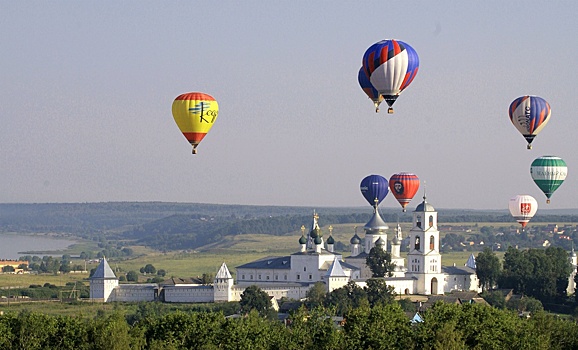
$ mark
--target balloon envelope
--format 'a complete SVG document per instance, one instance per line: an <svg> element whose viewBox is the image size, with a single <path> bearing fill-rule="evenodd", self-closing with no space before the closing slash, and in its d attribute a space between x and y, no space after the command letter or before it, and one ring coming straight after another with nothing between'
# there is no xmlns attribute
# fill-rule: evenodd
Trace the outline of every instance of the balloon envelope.
<svg viewBox="0 0 578 350"><path fill-rule="evenodd" d="M389 106L391 107L400 93L409 86L417 74L419 66L419 58L416 51L412 47L406 43L398 40L389 39L377 42L368 48L364 54L362 62L362 67L372 86L382 95ZM390 107L389 113L393 113L393 109Z"/></svg>
<svg viewBox="0 0 578 350"><path fill-rule="evenodd" d="M402 207L404 212L406 211L406 207L417 192L419 188L419 178L414 174L406 172L403 172L392 175L389 180L389 187L391 192L398 201Z"/></svg>
<svg viewBox="0 0 578 350"><path fill-rule="evenodd" d="M531 144L536 135L542 130L550 119L551 111L550 105L542 97L526 95L519 97L512 102L509 108L509 116L511 121L518 131L521 133L528 143L527 148L530 149L532 148Z"/></svg>
<svg viewBox="0 0 578 350"><path fill-rule="evenodd" d="M174 101L172 105L172 114L177 125L187 140L193 147L193 153L196 153L196 148L212 127L218 115L218 103L213 97L207 94L199 92L190 92L178 96Z"/></svg>
<svg viewBox="0 0 578 350"><path fill-rule="evenodd" d="M383 177L379 175L369 175L362 180L360 185L360 189L362 194L369 204L375 207L385 198L388 193L388 181Z"/></svg>
<svg viewBox="0 0 578 350"><path fill-rule="evenodd" d="M537 211L538 205L536 201L532 196L526 195L518 195L510 199L509 204L509 209L511 214L514 218L518 222L523 226L521 227L526 227L527 224Z"/></svg>
<svg viewBox="0 0 578 350"><path fill-rule="evenodd" d="M373 102L377 112L379 112L379 105L383 100L383 96L374 88L362 67L359 71L358 76L358 81L360 86L365 93Z"/></svg>
<svg viewBox="0 0 578 350"><path fill-rule="evenodd" d="M568 172L566 163L561 158L554 156L543 156L534 160L531 165L530 170L532 178L537 185L547 197L547 203L550 203L550 199L552 195L564 181Z"/></svg>

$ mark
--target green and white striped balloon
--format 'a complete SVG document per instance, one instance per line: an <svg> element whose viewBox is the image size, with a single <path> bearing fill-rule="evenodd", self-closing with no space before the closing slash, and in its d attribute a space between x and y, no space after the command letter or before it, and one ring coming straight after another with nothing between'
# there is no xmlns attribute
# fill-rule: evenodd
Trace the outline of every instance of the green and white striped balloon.
<svg viewBox="0 0 578 350"><path fill-rule="evenodd" d="M552 156L543 156L534 160L531 165L530 172L532 178L539 188L543 191L547 198L547 203L550 203L550 199L552 195L564 181L568 172L566 163L560 157Z"/></svg>

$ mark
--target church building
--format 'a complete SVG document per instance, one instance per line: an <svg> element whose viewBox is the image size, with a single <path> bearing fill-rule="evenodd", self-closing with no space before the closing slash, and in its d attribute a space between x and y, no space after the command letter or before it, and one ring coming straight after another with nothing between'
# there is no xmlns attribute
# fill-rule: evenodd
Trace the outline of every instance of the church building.
<svg viewBox="0 0 578 350"><path fill-rule="evenodd" d="M363 239L355 232L350 241L351 256L346 257L334 251L334 242L329 225L330 234L326 242L318 222L319 216L315 212L308 234L302 226L302 234L299 240L300 250L288 256L267 257L236 267L236 282L224 262L221 266L212 285L204 285L193 281L156 284L120 284L104 258L90 280L90 299L102 301L148 301L159 300L167 302L205 302L238 301L247 286L256 285L275 299L286 298L298 300L305 298L308 290L317 282L324 283L328 292L342 287L351 281L364 288L372 273L366 264L366 258L372 248L388 250L388 226L381 217L376 204L372 217L364 227L365 234ZM387 284L393 286L397 294L408 295L414 294L427 295L443 294L454 291L481 291L475 271L475 260L472 255L465 266L442 266L439 232L437 228L437 213L424 197L413 213L412 227L409 233L409 251L406 258L401 256L402 233L399 223L391 235L389 251L395 266L393 276L384 278Z"/></svg>

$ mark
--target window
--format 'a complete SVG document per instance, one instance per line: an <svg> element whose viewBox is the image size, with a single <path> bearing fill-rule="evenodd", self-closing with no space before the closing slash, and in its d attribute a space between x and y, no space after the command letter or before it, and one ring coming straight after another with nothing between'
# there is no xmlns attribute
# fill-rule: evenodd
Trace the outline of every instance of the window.
<svg viewBox="0 0 578 350"><path fill-rule="evenodd" d="M250 275L250 279L253 280L253 275Z"/></svg>
<svg viewBox="0 0 578 350"><path fill-rule="evenodd" d="M288 278L288 276L286 275L284 275L284 280L287 280Z"/></svg>
<svg viewBox="0 0 578 350"><path fill-rule="evenodd" d="M420 250L420 240L419 236L416 236L415 240L414 249L416 250Z"/></svg>
<svg viewBox="0 0 578 350"><path fill-rule="evenodd" d="M303 269L304 273L305 272L307 271L305 266Z"/></svg>
<svg viewBox="0 0 578 350"><path fill-rule="evenodd" d="M270 276L268 274L266 277L266 280L270 280Z"/></svg>
<svg viewBox="0 0 578 350"><path fill-rule="evenodd" d="M309 280L312 280L312 274L309 274Z"/></svg>
<svg viewBox="0 0 578 350"><path fill-rule="evenodd" d="M297 274L297 280L300 280L300 276L301 275Z"/></svg>
<svg viewBox="0 0 578 350"><path fill-rule="evenodd" d="M241 275L241 279L244 280L245 279L245 275Z"/></svg>
<svg viewBox="0 0 578 350"><path fill-rule="evenodd" d="M421 228L421 217L419 214L416 218L416 226L419 228Z"/></svg>
<svg viewBox="0 0 578 350"><path fill-rule="evenodd" d="M433 215L430 215L429 218L429 227L433 227Z"/></svg>
<svg viewBox="0 0 578 350"><path fill-rule="evenodd" d="M434 250L434 245L435 239L433 235L431 235L430 238L430 250Z"/></svg>

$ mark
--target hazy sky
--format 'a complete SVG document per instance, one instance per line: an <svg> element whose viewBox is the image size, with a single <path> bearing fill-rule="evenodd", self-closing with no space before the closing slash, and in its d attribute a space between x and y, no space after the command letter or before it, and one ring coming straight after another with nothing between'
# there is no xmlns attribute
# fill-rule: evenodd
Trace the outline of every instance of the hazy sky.
<svg viewBox="0 0 578 350"><path fill-rule="evenodd" d="M365 206L358 185L369 174L391 175L403 171L417 173L423 184L409 208L419 205L425 180L428 201L438 208L507 209L509 199L517 194L534 195L542 209L578 208L578 118L574 110L578 78L578 1L567 1L221 1L0 1L0 110L3 123L0 141L0 202L66 202L157 201L269 205L328 206ZM420 55L419 75L395 102L395 114L377 113L356 82L364 51L376 41L392 38L408 42ZM194 155L174 122L170 108L176 95L197 90L215 96L220 106L219 118ZM552 118L528 152L525 141L508 119L508 106L513 99L528 94L544 97L552 106ZM567 162L570 174L547 207L544 196L529 176L530 163L541 155L558 155ZM390 193L381 206L399 206Z"/></svg>

